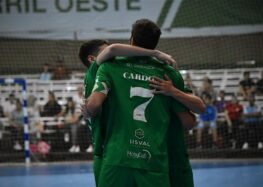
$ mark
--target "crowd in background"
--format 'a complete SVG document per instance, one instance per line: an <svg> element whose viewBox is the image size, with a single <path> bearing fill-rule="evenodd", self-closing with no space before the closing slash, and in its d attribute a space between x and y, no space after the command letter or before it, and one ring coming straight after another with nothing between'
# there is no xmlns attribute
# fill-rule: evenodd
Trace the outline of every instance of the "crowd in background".
<svg viewBox="0 0 263 187"><path fill-rule="evenodd" d="M79 153L81 150L92 153L93 149L91 144L90 133L89 129L82 117L81 110L81 105L83 98L83 86L78 87L77 94L67 98L67 101L65 105L60 105L56 98L55 93L51 91L48 92L48 99L43 106L38 105L36 101L36 97L32 95L29 95L27 101L28 123L31 143L35 143L40 141L44 141L51 145L51 149L55 150L60 147L66 147L62 145L57 145L60 143L65 144L62 142L70 143L68 150L71 153ZM0 109L1 118L6 118L10 121L8 126L5 126L0 120L0 131L5 132L10 132L13 150L19 151L23 149L23 139L24 117L22 102L11 92L7 101L1 104ZM50 117L50 118L54 119L54 125L48 125L45 123L45 119ZM63 134L62 141L57 139ZM49 132L55 132L53 133L47 133Z"/></svg>
<svg viewBox="0 0 263 187"><path fill-rule="evenodd" d="M71 78L69 77L70 73L66 67L63 60L58 60L54 68L51 67L50 64L46 63L43 65L43 69L40 75L40 80L46 81L53 80L63 80Z"/></svg>
<svg viewBox="0 0 263 187"><path fill-rule="evenodd" d="M213 81L208 77L203 78L201 87L195 86L189 74L185 75L185 85L192 90L193 94L200 96L206 104L206 111L202 114L198 115L198 124L195 130L196 132L195 148L200 149L204 148L204 144L203 137L206 132L212 136L212 148L226 148L222 144L222 139L228 139L231 148L245 149L252 148L263 149L263 140L261 135L263 131L261 108L255 101L255 95L263 95L263 71L262 77L255 81L251 78L249 72L244 72L244 78L239 82L240 90L235 94L231 95L231 99L226 99L226 94L224 90L216 90L213 85ZM67 103L63 106L59 104L53 91L48 91L48 100L43 106L39 106L36 101L36 97L31 94L28 98L28 110L30 137L33 142L43 140L51 144L53 149L59 149L58 141L54 139L61 135L56 133L50 134L46 131L60 132L63 136L61 144L64 144L63 141L69 143L68 151L71 153L78 153L82 151L93 152L92 148L89 129L82 117L80 107L83 97L83 88L79 86L77 94L67 99ZM5 127L0 120L0 139L3 136L1 132L6 131L11 132L13 149L18 151L23 149L23 130L24 118L22 103L12 92L6 102L0 104L0 118L9 118L9 125ZM67 79L68 75L66 70L62 61L58 61L55 71L51 72L48 64L44 64L43 71L40 76L40 80L53 80ZM52 126L46 125L45 121L41 120L44 117L52 117L56 119L63 118L62 122ZM239 102L240 95L245 100L247 104L243 105ZM220 128L225 128L224 134L228 137L222 136L219 131ZM81 146L79 142L86 142Z"/></svg>
<svg viewBox="0 0 263 187"><path fill-rule="evenodd" d="M250 76L250 72L246 71L243 75L243 79L239 83L239 90L236 94L232 94L230 100L226 100L226 94L224 90L216 91L213 85L213 81L208 77L203 78L202 85L199 89L194 85L189 74L187 74L185 80L186 86L192 89L193 93L201 97L206 105L206 111L197 117L199 121L197 126L196 147L198 148L202 148L202 136L206 127L212 136L212 148L218 148L223 147L221 138L218 132L219 127L225 127L224 135L229 134L228 138L231 142L232 148L240 148L244 149L253 148L263 149L263 140L262 136L263 131L261 107L255 102L255 96L263 94L263 71L260 79L254 81ZM247 104L241 104L238 98L242 98Z"/></svg>

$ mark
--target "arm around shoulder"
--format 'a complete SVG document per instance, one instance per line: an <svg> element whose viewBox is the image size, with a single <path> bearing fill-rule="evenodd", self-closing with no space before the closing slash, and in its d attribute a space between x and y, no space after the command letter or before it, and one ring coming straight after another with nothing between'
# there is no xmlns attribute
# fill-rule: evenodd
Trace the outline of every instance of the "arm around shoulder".
<svg viewBox="0 0 263 187"><path fill-rule="evenodd" d="M112 44L104 49L98 56L96 60L96 63L99 65L103 62L117 56L149 56L154 57L161 61L163 61L169 64L176 64L175 60L169 55L160 51L156 50L153 50L139 47L125 44Z"/></svg>

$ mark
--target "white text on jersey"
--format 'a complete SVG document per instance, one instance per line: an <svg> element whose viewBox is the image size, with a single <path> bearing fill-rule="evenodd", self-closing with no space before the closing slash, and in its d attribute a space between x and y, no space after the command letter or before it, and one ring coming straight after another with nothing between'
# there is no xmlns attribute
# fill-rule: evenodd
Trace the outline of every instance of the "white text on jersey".
<svg viewBox="0 0 263 187"><path fill-rule="evenodd" d="M153 76L149 76L140 74L125 72L124 71L123 76L125 79L131 79L135 80L146 81L153 80Z"/></svg>

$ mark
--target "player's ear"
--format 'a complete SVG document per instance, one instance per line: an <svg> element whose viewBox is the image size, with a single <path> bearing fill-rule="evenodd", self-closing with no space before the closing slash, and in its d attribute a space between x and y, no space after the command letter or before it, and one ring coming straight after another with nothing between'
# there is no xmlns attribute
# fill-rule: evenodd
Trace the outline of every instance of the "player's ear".
<svg viewBox="0 0 263 187"><path fill-rule="evenodd" d="M92 55L88 55L87 60L90 64L91 63L95 61L97 59Z"/></svg>

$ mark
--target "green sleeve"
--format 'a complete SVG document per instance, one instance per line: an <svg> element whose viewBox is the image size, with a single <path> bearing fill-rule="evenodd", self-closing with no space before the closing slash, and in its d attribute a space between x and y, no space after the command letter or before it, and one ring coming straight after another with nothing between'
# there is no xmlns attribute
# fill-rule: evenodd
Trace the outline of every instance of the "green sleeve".
<svg viewBox="0 0 263 187"><path fill-rule="evenodd" d="M87 71L85 75L84 83L85 87L85 98L89 97L90 93L91 94L94 84L95 84L96 74L99 67L95 62L93 63L92 63L90 67Z"/></svg>
<svg viewBox="0 0 263 187"><path fill-rule="evenodd" d="M110 69L110 65L106 63L103 63L99 68L96 75L96 78L94 86L92 92L99 92L103 93L107 95L109 90L110 90L112 83L111 85L111 81L109 73Z"/></svg>

